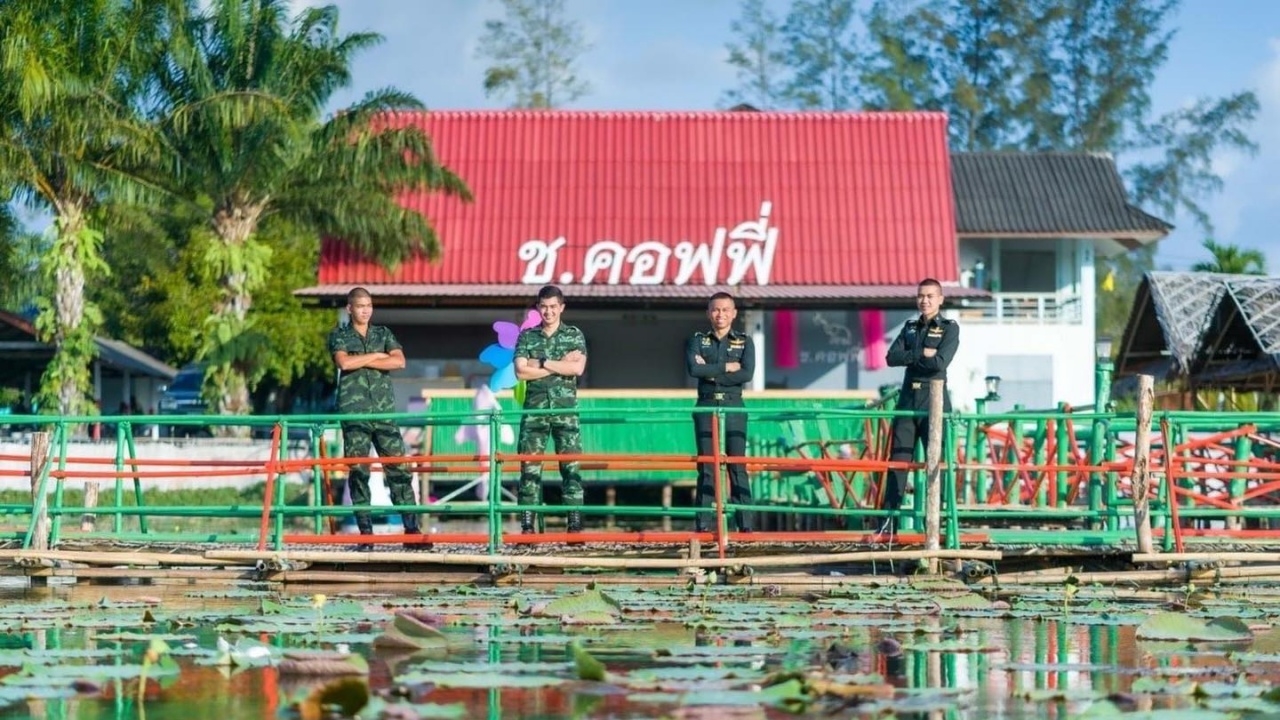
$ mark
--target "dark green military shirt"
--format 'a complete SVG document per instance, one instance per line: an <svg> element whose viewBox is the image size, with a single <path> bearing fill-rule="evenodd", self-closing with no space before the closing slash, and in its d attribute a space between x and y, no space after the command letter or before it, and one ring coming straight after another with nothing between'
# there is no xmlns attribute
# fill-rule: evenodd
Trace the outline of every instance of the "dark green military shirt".
<svg viewBox="0 0 1280 720"><path fill-rule="evenodd" d="M562 324L550 336L544 335L541 326L525 330L519 335L515 351L516 358L559 360L576 349L585 355L587 351L585 337L578 327ZM554 375L527 382L524 409L568 408L576 406L577 377Z"/></svg>
<svg viewBox="0 0 1280 720"><path fill-rule="evenodd" d="M367 367L342 372L339 382L338 401L339 411L345 413L383 413L396 411L394 392L388 371ZM331 356L340 351L344 351L349 355L357 355L379 352L389 353L403 348L390 330L384 326L370 325L363 337L349 324L334 329L328 337L328 348Z"/></svg>

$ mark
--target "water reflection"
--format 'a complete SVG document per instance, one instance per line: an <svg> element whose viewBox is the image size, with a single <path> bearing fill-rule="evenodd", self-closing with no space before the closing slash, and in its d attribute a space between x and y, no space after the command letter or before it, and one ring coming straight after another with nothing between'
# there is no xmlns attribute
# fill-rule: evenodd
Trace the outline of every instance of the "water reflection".
<svg viewBox="0 0 1280 720"><path fill-rule="evenodd" d="M446 657L450 663L569 663L565 636L579 636L614 675L655 667L685 667L698 664L772 672L797 661L846 677L876 676L901 692L893 707L897 717L936 720L1070 718L1091 700L1083 695L1130 693L1137 671L1145 668L1230 667L1222 653L1184 654L1135 642L1134 629L1089 618L1015 618L877 615L843 618L815 605L802 626L781 626L763 635L755 624L704 623L665 617L661 622L603 629L521 624L498 598L484 613L475 605L443 611L454 618L459 649ZM659 702L634 702L628 689L616 684L573 681L545 688L491 688L399 687L397 681L429 658L421 654L375 650L366 642L351 646L369 659L369 684L374 693L406 697L414 703L464 704L468 718L711 717ZM83 606L85 613L150 596L159 622L152 631L175 631L170 621L196 617L195 627L176 630L193 635L199 648L212 648L218 636L218 617L252 612L254 601L241 598L191 598L189 588L81 586L4 592L4 617L25 616L24 623L41 627L2 635L7 647L40 650L115 648L118 641L106 639L121 631L137 632L137 626L75 628L39 619L49 607ZM233 670L199 665L183 657L183 674L174 684L148 693L147 720L226 720L285 716L290 701L312 690L319 681L281 678L274 669ZM116 681L98 697L32 700L3 712L3 717L27 717L47 720L134 719L139 713L130 684ZM299 633L254 635L258 640L280 648L316 645L318 638ZM1138 695L1134 708L1171 707L1188 700ZM723 649L723 654L679 654L681 648ZM418 595L409 593L368 599L370 605ZM786 713L745 709L746 716L785 717ZM666 684L686 691L693 686L672 681L643 692L661 692ZM815 706L808 717L821 717L833 706ZM795 613L795 601L781 598L778 607ZM845 707L839 715L856 714L856 709ZM0 675L14 674L19 668L5 668Z"/></svg>

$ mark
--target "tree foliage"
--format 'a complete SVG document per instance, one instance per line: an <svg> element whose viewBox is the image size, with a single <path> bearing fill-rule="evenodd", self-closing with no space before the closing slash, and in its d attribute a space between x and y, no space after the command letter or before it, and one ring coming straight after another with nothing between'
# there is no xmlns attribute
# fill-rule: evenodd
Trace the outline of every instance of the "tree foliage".
<svg viewBox="0 0 1280 720"><path fill-rule="evenodd" d="M792 74L786 89L786 95L796 107L803 109L848 110L858 108L860 67L861 60L855 40L857 14L855 0L794 0L782 29L787 49L785 57Z"/></svg>
<svg viewBox="0 0 1280 720"><path fill-rule="evenodd" d="M199 252L195 265L219 290L200 327L197 357L206 364L206 394L219 412L244 413L250 410L250 391L266 373L258 348L265 333L250 309L265 286L276 249L272 237L259 234L264 223L275 217L305 235L338 237L389 267L416 253L435 258L440 246L428 219L396 202L398 193L436 191L471 198L465 184L438 162L428 136L395 113L423 108L417 98L393 88L371 92L360 102L325 120L322 114L333 93L349 84L352 58L382 39L373 33L341 34L336 7L307 8L290 19L286 0L214 0L203 10L189 0L171 25L170 60L158 69L159 122L182 167L173 191L191 204L207 209L208 226L195 231L183 252Z"/></svg>
<svg viewBox="0 0 1280 720"><path fill-rule="evenodd" d="M727 45L729 63L736 69L737 86L725 92L723 100L726 105L747 104L762 110L780 109L787 104L786 90L789 78L781 19L768 9L765 0L743 0L739 17L731 23L731 32L734 38Z"/></svg>
<svg viewBox="0 0 1280 720"><path fill-rule="evenodd" d="M1211 256L1211 260L1197 262L1192 267L1192 271L1234 274L1265 275L1267 271L1265 254L1255 249L1244 249L1232 244L1219 244L1209 237L1203 241L1202 246Z"/></svg>
<svg viewBox="0 0 1280 720"><path fill-rule="evenodd" d="M590 92L590 84L577 74L578 61L590 48L578 23L566 17L563 0L501 0L503 18L488 20L475 55L488 63L483 83L486 94L508 100L512 108L556 108L572 102Z"/></svg>
<svg viewBox="0 0 1280 720"><path fill-rule="evenodd" d="M916 0L905 3L877 0L867 18L872 57L863 79L873 105L893 109L921 108L946 110L950 116L952 148L968 150L1047 150L1112 153L1122 163L1133 202L1169 218L1185 212L1208 232L1213 228L1201 204L1223 186L1212 165L1212 157L1223 150L1252 153L1257 149L1246 131L1259 111L1253 92L1238 92L1219 98L1206 98L1153 118L1149 89L1167 58L1177 0ZM1098 331L1118 337L1142 274L1154 267L1154 251L1142 250L1120 258L1098 258L1099 299Z"/></svg>
<svg viewBox="0 0 1280 720"><path fill-rule="evenodd" d="M105 198L139 201L157 198L158 189L146 181L146 171L164 162L168 156L153 127L142 118L141 104L146 92L148 64L160 53L159 32L162 22L161 3L120 0L10 0L0 5L0 187L14 187L19 201L53 214L55 238L41 265L53 295L40 298L37 325L41 338L54 344L56 352L41 381L41 406L54 412L77 414L92 411L89 367L95 356L100 313L85 297L86 285L108 272L100 253L105 236L88 225L90 210Z"/></svg>

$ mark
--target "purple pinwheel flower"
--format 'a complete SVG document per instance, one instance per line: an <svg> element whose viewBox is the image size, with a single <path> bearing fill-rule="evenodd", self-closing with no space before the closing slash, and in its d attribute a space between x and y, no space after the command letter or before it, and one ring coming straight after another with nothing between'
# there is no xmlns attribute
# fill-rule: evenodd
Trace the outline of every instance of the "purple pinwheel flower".
<svg viewBox="0 0 1280 720"><path fill-rule="evenodd" d="M495 392L515 387L517 383L514 367L514 355L517 339L521 331L538 326L541 321L538 311L530 309L524 321L519 327L515 323L504 321L494 322L492 327L497 334L498 342L488 346L479 354L479 360L488 364L495 368L488 382L489 388Z"/></svg>

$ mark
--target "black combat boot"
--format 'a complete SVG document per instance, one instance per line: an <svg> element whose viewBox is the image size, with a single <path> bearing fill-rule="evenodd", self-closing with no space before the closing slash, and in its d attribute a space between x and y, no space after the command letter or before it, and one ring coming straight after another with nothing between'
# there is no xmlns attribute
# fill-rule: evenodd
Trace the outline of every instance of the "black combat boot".
<svg viewBox="0 0 1280 720"><path fill-rule="evenodd" d="M372 519L368 516L357 516L357 526L360 535L373 535ZM361 543L356 546L357 551L371 551L374 547L369 543Z"/></svg>
<svg viewBox="0 0 1280 720"><path fill-rule="evenodd" d="M419 523L419 516L415 513L402 513L402 521L405 535L422 535ZM431 543L407 542L404 545L404 549L410 551L429 550L433 547Z"/></svg>
<svg viewBox="0 0 1280 720"><path fill-rule="evenodd" d="M522 534L535 534L535 522L534 513L531 511L522 511L520 514L520 521Z"/></svg>
<svg viewBox="0 0 1280 720"><path fill-rule="evenodd" d="M567 533L581 533L583 529L582 522L582 515L580 510L570 510L567 514Z"/></svg>

